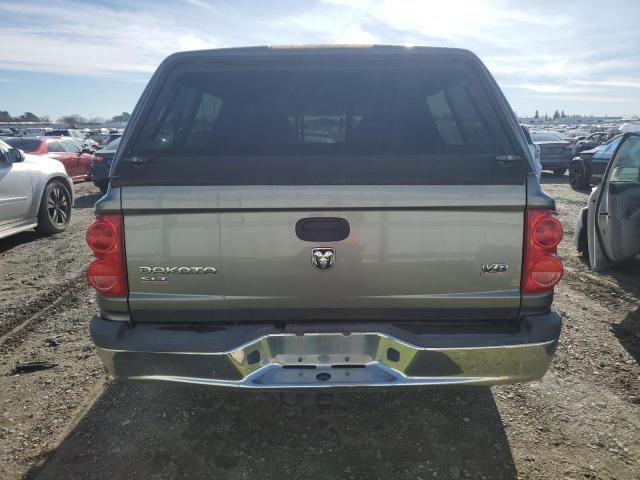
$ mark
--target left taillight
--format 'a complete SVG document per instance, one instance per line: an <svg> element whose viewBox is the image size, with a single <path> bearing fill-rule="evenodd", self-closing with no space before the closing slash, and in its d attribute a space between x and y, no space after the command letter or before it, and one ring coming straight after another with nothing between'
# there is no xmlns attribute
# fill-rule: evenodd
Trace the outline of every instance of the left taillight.
<svg viewBox="0 0 640 480"><path fill-rule="evenodd" d="M86 239L87 243L94 253L95 258L88 267L86 274L88 283L101 294L106 296L121 297L128 294L124 253L123 218L121 214L102 214L97 216L95 221L90 225L86 233Z"/></svg>
<svg viewBox="0 0 640 480"><path fill-rule="evenodd" d="M559 221L552 211L544 209L527 209L525 216L525 240L522 271L521 289L523 293L536 293L551 290L561 280L563 273L563 266L557 255L557 247L563 236L563 229Z"/></svg>

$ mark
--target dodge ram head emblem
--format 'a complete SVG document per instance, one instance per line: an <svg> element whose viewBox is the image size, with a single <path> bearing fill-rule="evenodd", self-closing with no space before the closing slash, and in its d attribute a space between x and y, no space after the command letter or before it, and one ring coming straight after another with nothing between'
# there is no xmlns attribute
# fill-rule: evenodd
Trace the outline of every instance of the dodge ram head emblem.
<svg viewBox="0 0 640 480"><path fill-rule="evenodd" d="M327 271L334 267L335 263L335 248L328 248L321 247L317 248L312 248L312 264L314 268L320 271Z"/></svg>

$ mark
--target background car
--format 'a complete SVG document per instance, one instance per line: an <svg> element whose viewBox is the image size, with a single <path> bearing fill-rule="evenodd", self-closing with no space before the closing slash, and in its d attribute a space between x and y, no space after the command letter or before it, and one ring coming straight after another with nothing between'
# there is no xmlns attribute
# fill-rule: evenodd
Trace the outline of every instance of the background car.
<svg viewBox="0 0 640 480"><path fill-rule="evenodd" d="M87 135L80 130L76 129L71 129L66 128L62 129L52 129L45 132L43 136L62 137L68 137L72 139L80 148L97 148L98 143L91 139L87 137Z"/></svg>
<svg viewBox="0 0 640 480"><path fill-rule="evenodd" d="M598 132L589 135L583 139L576 142L575 153L579 153L584 150L589 150L595 148L600 145L612 138L616 134L607 132Z"/></svg>
<svg viewBox="0 0 640 480"><path fill-rule="evenodd" d="M122 137L122 133L109 133L101 143L102 145L106 145L117 139L118 139Z"/></svg>
<svg viewBox="0 0 640 480"><path fill-rule="evenodd" d="M109 180L109 175L110 167L120 141L120 136L107 145L102 149L94 153L90 168L90 172L93 182L103 193L107 191Z"/></svg>
<svg viewBox="0 0 640 480"><path fill-rule="evenodd" d="M605 171L608 163L620 142L623 135L618 135L603 144L593 149L583 151L577 156L573 158L569 166L569 177L570 185L575 189L588 189L591 184L600 182Z"/></svg>
<svg viewBox="0 0 640 480"><path fill-rule="evenodd" d="M11 137L2 139L11 147L19 149L26 153L52 158L61 162L70 178L74 181L84 181L90 179L89 169L92 158L92 154L87 150L83 151L71 139L65 138L39 137Z"/></svg>
<svg viewBox="0 0 640 480"><path fill-rule="evenodd" d="M533 132L531 135L533 142L540 147L540 160L543 170L551 170L558 175L563 175L569 166L573 152L573 148L571 142L562 139L556 134L548 132Z"/></svg>
<svg viewBox="0 0 640 480"><path fill-rule="evenodd" d="M70 220L73 201L73 185L61 163L53 159L26 154L0 140L0 238L33 228L44 234L60 233L65 230Z"/></svg>

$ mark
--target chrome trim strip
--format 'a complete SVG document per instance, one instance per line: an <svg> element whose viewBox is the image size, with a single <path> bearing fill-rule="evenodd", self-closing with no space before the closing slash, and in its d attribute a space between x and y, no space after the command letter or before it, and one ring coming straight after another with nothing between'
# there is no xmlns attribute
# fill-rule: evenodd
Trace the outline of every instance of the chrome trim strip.
<svg viewBox="0 0 640 480"><path fill-rule="evenodd" d="M140 380L159 380L226 387L268 389L347 387L374 387L412 385L471 384L489 385L529 381L542 377L550 364L556 346L557 340L527 344L495 346L440 348L419 347L391 336L375 332L346 334L339 333L275 334L263 336L227 351L219 352L144 352L98 348L98 353L110 373L118 377ZM201 361L187 360L181 356L188 356Z"/></svg>

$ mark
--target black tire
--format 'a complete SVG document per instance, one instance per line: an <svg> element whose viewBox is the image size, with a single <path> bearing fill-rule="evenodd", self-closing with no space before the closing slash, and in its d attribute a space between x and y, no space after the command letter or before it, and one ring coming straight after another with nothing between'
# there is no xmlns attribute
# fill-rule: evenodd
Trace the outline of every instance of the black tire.
<svg viewBox="0 0 640 480"><path fill-rule="evenodd" d="M564 175L566 173L567 169L563 169L565 168L561 169L554 169L552 170L555 175Z"/></svg>
<svg viewBox="0 0 640 480"><path fill-rule="evenodd" d="M572 188L578 190L584 190L589 188L590 184L589 178L590 176L584 163L582 160L575 160L570 163L569 169L569 182Z"/></svg>
<svg viewBox="0 0 640 480"><path fill-rule="evenodd" d="M589 263L588 237L587 234L587 219L588 213L583 213L583 221L582 225L583 227L578 234L577 245L577 251L586 262Z"/></svg>
<svg viewBox="0 0 640 480"><path fill-rule="evenodd" d="M577 244L577 251L583 255L583 256L588 257L588 242L586 229L582 229L584 230L579 234Z"/></svg>
<svg viewBox="0 0 640 480"><path fill-rule="evenodd" d="M43 193L38 214L38 221L37 232L44 234L54 234L63 232L67 227L70 221L71 215L71 196L67 187L61 180L52 180L46 186Z"/></svg>
<svg viewBox="0 0 640 480"><path fill-rule="evenodd" d="M105 194L107 192L109 183L108 180L106 181L95 181L94 184L96 186L100 189L101 193Z"/></svg>

